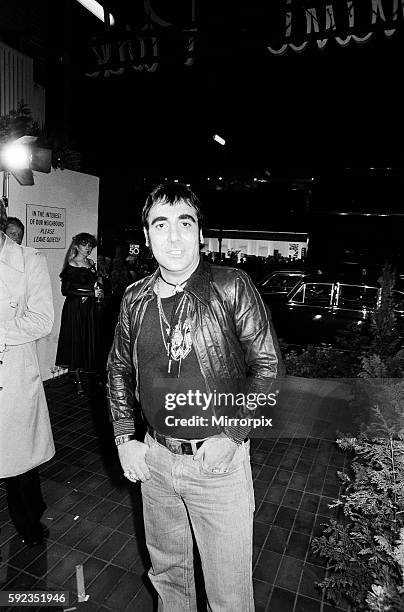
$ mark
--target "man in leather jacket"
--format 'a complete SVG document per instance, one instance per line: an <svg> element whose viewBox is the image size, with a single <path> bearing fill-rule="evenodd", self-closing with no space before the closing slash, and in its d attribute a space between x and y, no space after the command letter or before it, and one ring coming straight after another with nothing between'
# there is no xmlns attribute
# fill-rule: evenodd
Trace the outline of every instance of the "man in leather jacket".
<svg viewBox="0 0 404 612"><path fill-rule="evenodd" d="M201 558L208 608L213 612L245 612L254 610L252 582L252 535L254 498L247 436L252 426L255 408L268 402L272 385L277 373L277 345L266 308L247 274L237 269L209 265L200 258L199 246L202 241L199 202L187 185L168 183L157 187L148 197L142 213L146 241L159 265L156 272L130 286L124 296L108 364L108 394L110 413L120 460L125 475L132 483L141 480L146 538L152 566L148 574L158 594L160 612L188 612L197 610L193 565L193 535ZM133 415L139 400L148 431L144 442L136 440Z"/></svg>

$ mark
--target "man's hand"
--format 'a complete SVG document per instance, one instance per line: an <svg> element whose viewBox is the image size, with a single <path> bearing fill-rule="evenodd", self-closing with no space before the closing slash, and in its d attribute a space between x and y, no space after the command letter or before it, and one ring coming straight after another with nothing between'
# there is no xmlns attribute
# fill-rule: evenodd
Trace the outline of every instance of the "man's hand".
<svg viewBox="0 0 404 612"><path fill-rule="evenodd" d="M226 434L222 433L211 437L205 441L194 456L194 460L202 462L204 469L213 473L223 473L227 472L230 464L238 447Z"/></svg>
<svg viewBox="0 0 404 612"><path fill-rule="evenodd" d="M145 459L146 454L149 448L145 443L135 440L131 440L118 446L118 452L121 465L125 475L130 480L134 481L139 480L143 482L146 480L150 479L151 475ZM130 477L126 475L128 474L133 475Z"/></svg>

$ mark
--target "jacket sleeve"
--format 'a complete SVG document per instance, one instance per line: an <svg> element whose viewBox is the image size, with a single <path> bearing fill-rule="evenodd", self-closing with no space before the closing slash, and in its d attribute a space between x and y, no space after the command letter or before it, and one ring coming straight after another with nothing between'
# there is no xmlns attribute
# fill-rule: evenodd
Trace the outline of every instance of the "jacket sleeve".
<svg viewBox="0 0 404 612"><path fill-rule="evenodd" d="M244 354L247 373L247 382L245 390L246 401L251 398L251 405L240 406L235 418L253 417L255 411L253 398L260 394L264 394L268 397L278 373L278 366L282 363L277 339L270 318L270 313L248 275L242 271L238 271L234 292L234 321L236 332ZM226 432L230 437L239 442L243 441L249 433L251 426L236 425L227 427Z"/></svg>
<svg viewBox="0 0 404 612"><path fill-rule="evenodd" d="M26 277L26 307L22 316L16 317L0 325L0 345L18 345L34 341L49 334L52 328L54 319L53 301L50 278L45 257L37 252L35 252L25 259L26 265L25 271Z"/></svg>
<svg viewBox="0 0 404 612"><path fill-rule="evenodd" d="M110 418L113 425L115 435L129 433L133 433L135 429L134 422L134 386L133 371L131 355L131 346L130 317L128 299L127 294L122 300L120 312L113 342L109 355L107 367L108 373L107 393Z"/></svg>

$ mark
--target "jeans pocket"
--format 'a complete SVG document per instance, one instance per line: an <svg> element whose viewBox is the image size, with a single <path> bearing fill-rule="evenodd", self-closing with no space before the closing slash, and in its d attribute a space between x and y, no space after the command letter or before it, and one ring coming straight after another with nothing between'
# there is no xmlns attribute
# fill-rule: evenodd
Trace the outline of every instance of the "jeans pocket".
<svg viewBox="0 0 404 612"><path fill-rule="evenodd" d="M211 470L215 466L208 467L206 466L203 458L199 463L199 470L201 474L214 478L225 478L229 475L239 470L243 467L245 456L245 449L243 444L236 451L228 467L227 472L222 472L218 473Z"/></svg>
<svg viewBox="0 0 404 612"><path fill-rule="evenodd" d="M149 447L146 451L145 458L146 464L150 467L151 460L153 455L153 451L155 450L156 446L156 441L148 434L150 433L146 433L144 440L144 443Z"/></svg>

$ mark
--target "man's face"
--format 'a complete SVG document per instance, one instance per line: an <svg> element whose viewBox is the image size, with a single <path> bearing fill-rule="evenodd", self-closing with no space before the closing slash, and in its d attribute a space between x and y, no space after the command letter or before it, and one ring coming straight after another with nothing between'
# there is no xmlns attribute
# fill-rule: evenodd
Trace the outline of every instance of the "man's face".
<svg viewBox="0 0 404 612"><path fill-rule="evenodd" d="M150 209L148 217L149 229L144 229L147 243L149 241L153 254L163 272L165 270L169 272L184 275L193 271L199 261L199 245L203 238L198 226L197 214L194 208L181 200L173 206L162 201L157 203Z"/></svg>
<svg viewBox="0 0 404 612"><path fill-rule="evenodd" d="M6 235L18 244L21 245L22 243L23 236L23 232L21 228L20 229L17 225L10 223L7 227L5 231Z"/></svg>

